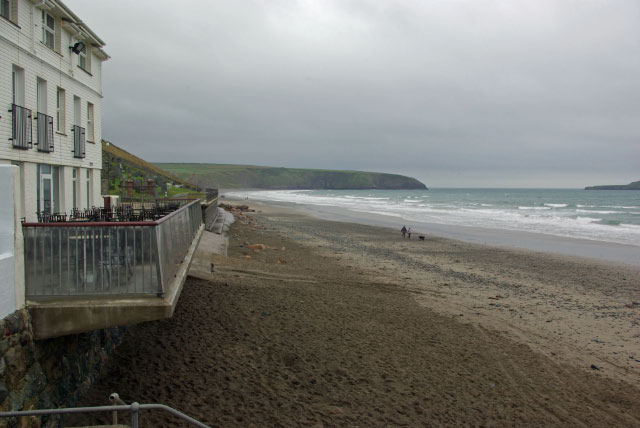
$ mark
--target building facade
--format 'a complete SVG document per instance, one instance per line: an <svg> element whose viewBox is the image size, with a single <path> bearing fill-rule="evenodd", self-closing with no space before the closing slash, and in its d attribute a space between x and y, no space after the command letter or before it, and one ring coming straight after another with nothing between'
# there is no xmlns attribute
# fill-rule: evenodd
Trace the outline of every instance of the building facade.
<svg viewBox="0 0 640 428"><path fill-rule="evenodd" d="M101 73L102 62L110 58L103 49L104 42L66 6L58 0L0 0L0 102L5 109L0 114L0 164L13 164L19 168L18 198L16 214L30 222L37 221L39 214L71 213L74 208L83 209L101 205L100 184L101 154L101 106L102 94Z"/></svg>

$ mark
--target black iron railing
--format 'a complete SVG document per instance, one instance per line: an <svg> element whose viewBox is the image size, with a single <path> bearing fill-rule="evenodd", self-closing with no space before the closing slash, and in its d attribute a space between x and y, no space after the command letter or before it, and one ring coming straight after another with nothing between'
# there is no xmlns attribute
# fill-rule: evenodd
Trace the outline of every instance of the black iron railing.
<svg viewBox="0 0 640 428"><path fill-rule="evenodd" d="M77 125L73 125L72 131L74 134L74 148L73 152L75 158L85 158L85 129Z"/></svg>
<svg viewBox="0 0 640 428"><path fill-rule="evenodd" d="M54 152L54 140L53 121L53 117L47 115L43 113L38 112L37 115L37 139L38 151L43 152Z"/></svg>
<svg viewBox="0 0 640 428"><path fill-rule="evenodd" d="M12 135L11 140L14 148L26 150L32 147L32 113L30 109L14 104L12 104L12 109L8 111L12 112Z"/></svg>

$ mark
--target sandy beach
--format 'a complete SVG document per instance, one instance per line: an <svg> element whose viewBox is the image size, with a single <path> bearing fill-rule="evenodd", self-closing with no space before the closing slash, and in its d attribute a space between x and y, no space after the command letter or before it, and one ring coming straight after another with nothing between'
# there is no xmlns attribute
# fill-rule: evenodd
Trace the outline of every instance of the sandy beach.
<svg viewBox="0 0 640 428"><path fill-rule="evenodd" d="M109 393L118 392L126 401L159 402L179 409L212 426L310 426L640 426L640 268L586 259L468 243L426 235L424 241L402 239L398 231L387 228L315 219L285 208L251 203L256 212L241 213L230 231L228 256L211 256L216 272L193 269L172 319L131 326L121 346L81 405L105 404ZM184 426L161 413L143 415L143 426Z"/></svg>

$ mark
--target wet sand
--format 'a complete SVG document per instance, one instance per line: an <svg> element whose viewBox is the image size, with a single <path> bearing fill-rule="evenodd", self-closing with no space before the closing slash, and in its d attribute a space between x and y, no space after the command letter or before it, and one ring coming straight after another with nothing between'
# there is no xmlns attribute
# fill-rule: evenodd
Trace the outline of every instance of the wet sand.
<svg viewBox="0 0 640 428"><path fill-rule="evenodd" d="M188 279L173 319L132 326L104 373L81 404L105 404L110 392L118 392L126 401L159 402L175 407L213 426L640 426L640 290L640 272L634 268L582 259L477 245L428 236L425 241L402 240L395 231L376 227L312 219L287 210L261 205L258 213L245 214L231 227L228 257L212 256L217 272L198 271ZM145 414L142 426L184 426L161 413ZM246 244L264 244L266 249L251 249Z"/></svg>

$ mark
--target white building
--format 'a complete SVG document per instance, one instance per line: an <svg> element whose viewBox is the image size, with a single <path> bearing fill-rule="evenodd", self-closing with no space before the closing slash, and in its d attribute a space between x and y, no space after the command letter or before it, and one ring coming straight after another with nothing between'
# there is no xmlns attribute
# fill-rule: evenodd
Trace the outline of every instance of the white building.
<svg viewBox="0 0 640 428"><path fill-rule="evenodd" d="M29 222L37 221L37 212L57 213L101 205L100 184L101 154L101 65L109 57L103 50L104 42L59 0L0 0L0 99L5 111L0 113L0 163L10 163L19 166L20 197L18 214Z"/></svg>
<svg viewBox="0 0 640 428"><path fill-rule="evenodd" d="M0 225L0 288L15 286L16 307L8 303L14 295L12 290L0 290L0 297L9 306L0 308L0 319L13 308L24 306L24 266L22 260L22 233L19 220L24 217L28 223L38 221L38 213L70 213L75 208L81 209L102 205L100 189L101 149L101 102L102 98L101 65L109 56L103 51L104 42L67 7L60 0L0 0L0 143L0 178L14 183L0 186L2 203L8 208L14 205L11 219L2 211L4 218Z"/></svg>

